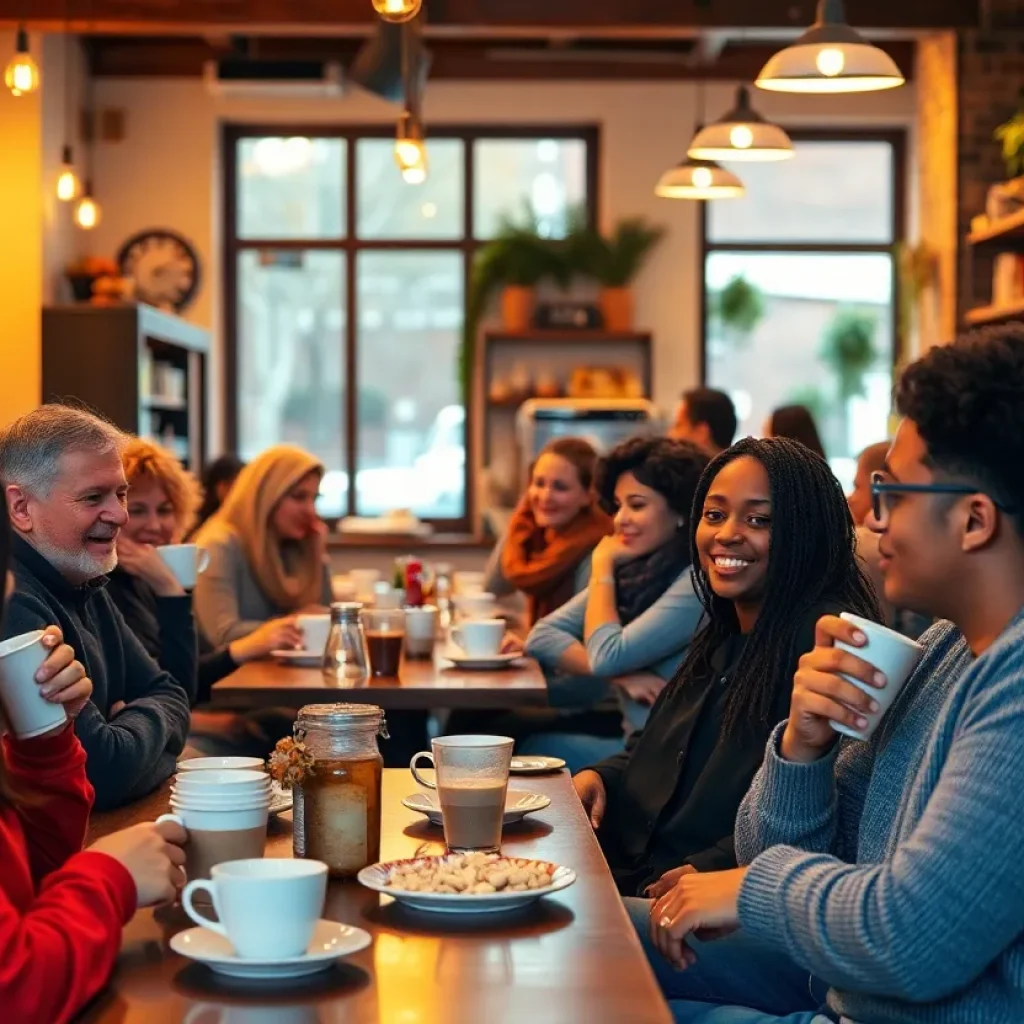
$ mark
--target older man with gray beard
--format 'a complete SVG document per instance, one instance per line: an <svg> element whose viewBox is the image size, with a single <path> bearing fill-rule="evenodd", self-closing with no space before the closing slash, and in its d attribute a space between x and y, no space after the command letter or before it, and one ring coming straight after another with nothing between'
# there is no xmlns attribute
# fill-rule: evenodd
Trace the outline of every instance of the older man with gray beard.
<svg viewBox="0 0 1024 1024"><path fill-rule="evenodd" d="M126 501L128 489L120 458L124 435L106 421L76 408L54 404L40 407L0 431L0 476L14 533L12 552L16 588L3 624L4 638L57 623L93 681L93 697L76 720L75 730L87 754L87 772L96 792L96 809L116 807L153 790L170 775L187 739L190 717L190 688L196 680L175 680L151 659L105 592L106 576L117 564L116 537L127 520Z"/></svg>

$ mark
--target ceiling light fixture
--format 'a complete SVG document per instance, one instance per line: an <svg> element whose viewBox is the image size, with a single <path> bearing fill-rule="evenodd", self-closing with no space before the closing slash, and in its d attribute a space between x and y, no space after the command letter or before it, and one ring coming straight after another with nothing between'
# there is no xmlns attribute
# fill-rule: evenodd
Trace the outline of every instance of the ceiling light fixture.
<svg viewBox="0 0 1024 1024"><path fill-rule="evenodd" d="M30 54L28 35L24 26L19 26L16 37L16 46L14 55L6 67L4 80L7 87L16 98L38 90L40 77L38 66Z"/></svg>
<svg viewBox="0 0 1024 1024"><path fill-rule="evenodd" d="M374 9L382 20L393 23L401 23L413 19L420 12L422 5L422 0L372 0Z"/></svg>
<svg viewBox="0 0 1024 1024"><path fill-rule="evenodd" d="M776 161L791 158L794 154L792 142L782 128L768 121L751 107L749 89L741 85L737 90L735 106L717 121L700 130L695 136L688 150L688 156L696 159L718 161Z"/></svg>
<svg viewBox="0 0 1024 1024"><path fill-rule="evenodd" d="M655 194L660 197L674 199L709 200L741 197L745 191L742 181L734 174L713 161L689 158L661 175L655 189Z"/></svg>

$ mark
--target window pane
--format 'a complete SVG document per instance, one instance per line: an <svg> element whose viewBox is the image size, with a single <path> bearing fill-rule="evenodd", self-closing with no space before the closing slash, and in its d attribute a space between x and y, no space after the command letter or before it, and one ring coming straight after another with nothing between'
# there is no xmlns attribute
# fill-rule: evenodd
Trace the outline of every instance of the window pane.
<svg viewBox="0 0 1024 1024"><path fill-rule="evenodd" d="M891 243L893 214L893 150L889 143L878 141L853 142L845 141L797 142L794 159L780 163L748 163L737 169L747 189L744 198L708 204L708 241L713 242L790 242Z"/></svg>
<svg viewBox="0 0 1024 1024"><path fill-rule="evenodd" d="M321 489L320 512L326 516L338 516L346 511L347 476L344 471L344 387L342 354L345 318L343 253L315 251L249 250L238 255L238 335L237 339L239 448L241 457L248 460L275 443L297 444L321 458L328 471Z"/></svg>
<svg viewBox="0 0 1024 1024"><path fill-rule="evenodd" d="M237 152L238 164L237 199L238 235L243 238L330 238L344 235L345 141L338 139L291 137L267 137L239 139Z"/></svg>
<svg viewBox="0 0 1024 1024"><path fill-rule="evenodd" d="M521 221L525 209L532 208L539 220L542 232L553 238L564 234L568 213L586 202L587 148L583 139L482 139L474 143L475 194L473 198L474 232L477 238L493 238L505 216Z"/></svg>
<svg viewBox="0 0 1024 1024"><path fill-rule="evenodd" d="M461 253L390 250L357 254L358 348L358 443L357 506L360 514L372 515L406 507L423 517L457 518L465 514L465 419L458 378L458 352L463 314L464 261Z"/></svg>
<svg viewBox="0 0 1024 1024"><path fill-rule="evenodd" d="M888 254L782 253L709 253L706 265L709 316L706 330L707 384L732 394L741 420L737 436L761 435L769 412L782 404L801 403L812 409L833 468L846 485L852 481L851 458L864 447L887 436L892 376L892 261Z"/></svg>
<svg viewBox="0 0 1024 1024"><path fill-rule="evenodd" d="M421 185L409 185L403 179L394 160L394 141L390 139L362 139L357 142L357 235L367 239L451 239L463 237L464 228L464 145L460 139L427 139L428 177Z"/></svg>

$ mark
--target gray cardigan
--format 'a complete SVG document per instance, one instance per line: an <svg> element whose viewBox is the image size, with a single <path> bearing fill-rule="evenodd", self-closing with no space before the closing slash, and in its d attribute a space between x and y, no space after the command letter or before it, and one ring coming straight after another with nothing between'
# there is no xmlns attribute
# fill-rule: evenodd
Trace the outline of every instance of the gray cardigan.
<svg viewBox="0 0 1024 1024"><path fill-rule="evenodd" d="M194 610L196 621L205 640L215 649L251 633L266 621L293 613L295 609L279 607L268 599L261 589L246 557L240 538L231 528L221 523L209 523L203 530L201 545L209 555L209 566L198 578L194 593ZM332 600L329 568L325 562L323 574L322 604L329 605Z"/></svg>
<svg viewBox="0 0 1024 1024"><path fill-rule="evenodd" d="M869 743L842 740L830 755L810 764L787 763L777 753L783 723L770 738L764 763L739 811L734 838L738 861L750 865L739 898L739 918L746 934L783 952L832 987L827 1001L848 1023L1008 1024L1024 1020L1024 874L1019 870L1024 828L1019 802L1024 791L1024 608L982 657L974 659L961 634L949 623L939 623L921 638L927 653Z"/></svg>

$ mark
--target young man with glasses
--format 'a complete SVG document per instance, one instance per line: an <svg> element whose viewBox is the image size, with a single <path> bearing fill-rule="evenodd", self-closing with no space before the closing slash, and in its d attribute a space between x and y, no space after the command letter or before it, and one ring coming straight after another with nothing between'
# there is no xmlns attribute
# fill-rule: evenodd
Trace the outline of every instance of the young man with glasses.
<svg viewBox="0 0 1024 1024"><path fill-rule="evenodd" d="M698 1024L821 1024L835 1020L871 1024L1024 1022L1024 876L1019 863L1024 837L1024 333L1019 323L977 333L932 351L907 369L897 388L897 407L903 418L882 472L871 482L887 600L944 619L922 637L925 656L869 742L838 740L829 719L863 728L872 699L843 676L883 686L869 663L834 646L839 639L858 648L865 640L848 622L829 616L817 623L817 646L800 661L788 720L777 727L737 821L735 840L740 869L714 874L688 874L651 906L649 937L660 953L651 956L678 1020ZM714 942L700 939L738 928L736 933Z"/></svg>

